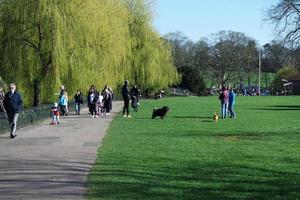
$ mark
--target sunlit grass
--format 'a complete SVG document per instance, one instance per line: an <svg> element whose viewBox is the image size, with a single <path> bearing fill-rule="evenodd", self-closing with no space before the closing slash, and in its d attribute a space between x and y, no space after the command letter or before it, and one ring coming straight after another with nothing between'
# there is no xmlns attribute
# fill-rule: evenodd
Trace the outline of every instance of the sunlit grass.
<svg viewBox="0 0 300 200"><path fill-rule="evenodd" d="M89 176L87 199L235 199L300 199L300 193L300 97L238 97L236 107L237 119L227 119L214 122L212 116L214 111L220 111L218 97L188 97L186 98L172 98L142 102L140 109L137 113L133 113L133 119L123 119L120 115L113 121L98 153L98 159ZM150 119L153 107L159 107L168 104L170 111L165 119Z"/></svg>

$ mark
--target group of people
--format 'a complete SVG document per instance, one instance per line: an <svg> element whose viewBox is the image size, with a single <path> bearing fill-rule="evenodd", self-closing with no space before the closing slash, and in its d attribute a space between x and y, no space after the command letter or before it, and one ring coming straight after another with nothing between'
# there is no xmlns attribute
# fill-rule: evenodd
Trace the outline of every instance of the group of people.
<svg viewBox="0 0 300 200"><path fill-rule="evenodd" d="M236 118L236 115L234 111L234 107L236 96L236 95L233 89L229 89L223 86L221 91L219 95L219 99L221 104L221 118L225 118L230 115L231 118Z"/></svg>
<svg viewBox="0 0 300 200"><path fill-rule="evenodd" d="M113 92L112 88L107 86L106 84L104 88L101 92L96 89L95 85L91 85L88 91L87 96L87 106L89 110L89 114L94 118L98 118L100 116L110 116L110 112L112 109ZM51 124L56 125L54 124L59 124L59 116L62 115L68 115L68 96L64 86L60 86L60 94L58 99L58 103L54 103L54 105L51 110L52 120ZM77 90L76 94L74 95L75 115L80 115L81 110L81 106L83 103L83 96L81 91Z"/></svg>
<svg viewBox="0 0 300 200"><path fill-rule="evenodd" d="M0 111L3 111L7 113L9 123L11 131L10 132L10 137L13 138L17 136L16 131L17 120L22 106L22 99L20 95L16 90L16 84L12 83L9 85L10 91L5 94L1 85L0 88ZM114 94L112 89L107 85L103 88L101 92L97 90L95 86L91 85L87 95L87 106L88 106L90 115L95 118L101 115L109 116L112 109L112 102ZM124 103L123 110L123 117L131 118L129 111L129 105L131 99L132 107L136 111L139 104L140 91L136 85L129 91L129 81L125 80L123 85L121 89L121 93L123 98ZM221 103L221 117L225 118L230 115L231 118L236 118L236 115L234 111L234 107L236 95L233 89L228 90L228 88L223 87L221 93L220 91L219 99ZM51 124L59 124L59 115L68 115L68 96L64 86L62 85L60 88L60 93L58 101L53 106L51 110L52 116L52 120ZM75 111L75 115L80 115L81 105L83 102L83 96L80 90L78 90L74 97Z"/></svg>
<svg viewBox="0 0 300 200"><path fill-rule="evenodd" d="M107 85L103 88L101 92L97 90L95 86L93 85L92 84L88 92L87 99L87 103L89 110L90 115L95 118L102 115L109 116L110 116L110 112L112 109L112 102L114 95L112 88Z"/></svg>

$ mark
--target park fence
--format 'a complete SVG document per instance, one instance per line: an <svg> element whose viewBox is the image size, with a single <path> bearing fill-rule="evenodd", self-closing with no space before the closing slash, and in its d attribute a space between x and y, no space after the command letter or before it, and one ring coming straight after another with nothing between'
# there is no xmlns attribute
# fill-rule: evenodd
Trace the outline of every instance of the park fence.
<svg viewBox="0 0 300 200"><path fill-rule="evenodd" d="M50 105L42 105L38 107L34 107L26 109L24 109L21 113L20 111L17 124L17 128L21 128L29 125L36 124L41 121L51 117L51 113L50 111L53 105L52 104ZM9 131L9 125L6 113L2 112L0 112L0 133L3 133ZM74 109L74 104L70 102L68 106L69 110L69 112L73 112L75 108Z"/></svg>

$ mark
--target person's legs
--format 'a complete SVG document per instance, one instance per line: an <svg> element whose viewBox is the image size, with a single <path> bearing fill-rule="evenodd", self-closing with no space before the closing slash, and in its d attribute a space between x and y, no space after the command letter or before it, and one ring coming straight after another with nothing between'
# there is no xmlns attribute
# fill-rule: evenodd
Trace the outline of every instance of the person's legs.
<svg viewBox="0 0 300 200"><path fill-rule="evenodd" d="M96 104L93 104L92 109L92 115L96 117L97 112L96 111Z"/></svg>
<svg viewBox="0 0 300 200"><path fill-rule="evenodd" d="M65 114L64 107L63 105L60 105L60 111L62 116Z"/></svg>
<svg viewBox="0 0 300 200"><path fill-rule="evenodd" d="M11 134L14 136L18 135L16 133L17 120L18 120L19 113L14 113L13 117L12 128Z"/></svg>
<svg viewBox="0 0 300 200"><path fill-rule="evenodd" d="M76 114L80 115L81 107L80 103L78 103L78 113Z"/></svg>
<svg viewBox="0 0 300 200"><path fill-rule="evenodd" d="M231 116L229 117L234 118L236 117L234 110L233 105L233 104L229 104L229 111Z"/></svg>
<svg viewBox="0 0 300 200"><path fill-rule="evenodd" d="M14 114L10 113L7 112L7 115L9 124L11 137L13 138L12 134L13 130L13 120Z"/></svg>
<svg viewBox="0 0 300 200"><path fill-rule="evenodd" d="M224 112L225 116L224 114L225 118L226 118L228 114L228 103L229 102L225 103L225 114Z"/></svg>
<svg viewBox="0 0 300 200"><path fill-rule="evenodd" d="M123 118L125 115L125 110L126 112L128 117L129 113L129 99L124 99L124 103L123 112Z"/></svg>
<svg viewBox="0 0 300 200"><path fill-rule="evenodd" d="M126 111L128 117L129 115L129 99L127 99L126 102Z"/></svg>
<svg viewBox="0 0 300 200"><path fill-rule="evenodd" d="M221 103L221 117L224 118L225 118L225 103Z"/></svg>
<svg viewBox="0 0 300 200"><path fill-rule="evenodd" d="M89 111L91 116L93 116L93 110L92 105L89 105Z"/></svg>
<svg viewBox="0 0 300 200"><path fill-rule="evenodd" d="M75 113L77 116L78 112L78 103L75 103Z"/></svg>
<svg viewBox="0 0 300 200"><path fill-rule="evenodd" d="M124 103L123 110L123 118L125 116L126 106L126 99L123 99Z"/></svg>

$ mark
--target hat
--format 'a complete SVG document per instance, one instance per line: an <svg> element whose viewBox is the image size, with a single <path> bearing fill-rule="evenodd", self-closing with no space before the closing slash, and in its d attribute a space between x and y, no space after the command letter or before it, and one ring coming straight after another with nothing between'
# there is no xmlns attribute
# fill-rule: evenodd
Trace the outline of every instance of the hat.
<svg viewBox="0 0 300 200"><path fill-rule="evenodd" d="M54 105L54 107L58 107L58 103L55 102Z"/></svg>

